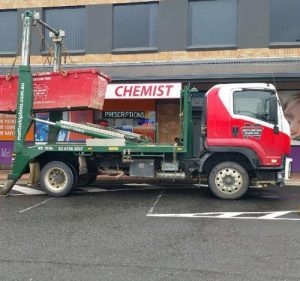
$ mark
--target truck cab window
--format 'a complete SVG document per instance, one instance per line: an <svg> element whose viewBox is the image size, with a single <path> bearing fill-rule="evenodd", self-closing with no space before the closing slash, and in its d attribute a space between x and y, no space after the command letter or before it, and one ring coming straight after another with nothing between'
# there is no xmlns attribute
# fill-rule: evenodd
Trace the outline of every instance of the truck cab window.
<svg viewBox="0 0 300 281"><path fill-rule="evenodd" d="M272 91L250 90L243 90L241 91L235 91L233 94L233 110L234 114L242 115L258 119L269 123L270 115L270 97L274 94Z"/></svg>

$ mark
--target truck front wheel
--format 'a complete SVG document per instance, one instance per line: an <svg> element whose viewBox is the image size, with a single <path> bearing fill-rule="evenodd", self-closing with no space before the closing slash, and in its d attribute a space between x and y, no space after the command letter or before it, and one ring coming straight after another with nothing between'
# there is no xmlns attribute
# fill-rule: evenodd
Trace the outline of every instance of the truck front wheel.
<svg viewBox="0 0 300 281"><path fill-rule="evenodd" d="M41 171L41 175L40 182L42 188L48 195L56 197L65 196L71 191L74 184L74 176L72 170L68 164L58 161L52 161L45 165Z"/></svg>
<svg viewBox="0 0 300 281"><path fill-rule="evenodd" d="M227 161L229 162L223 162L216 165L211 171L209 175L209 186L213 194L218 197L222 199L237 199L243 196L246 192L249 186L249 177L247 172L241 165L234 162Z"/></svg>

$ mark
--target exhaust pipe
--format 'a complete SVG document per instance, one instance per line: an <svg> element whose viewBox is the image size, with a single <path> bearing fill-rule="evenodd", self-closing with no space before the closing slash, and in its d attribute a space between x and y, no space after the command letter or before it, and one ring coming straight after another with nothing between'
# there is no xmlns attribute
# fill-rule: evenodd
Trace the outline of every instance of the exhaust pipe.
<svg viewBox="0 0 300 281"><path fill-rule="evenodd" d="M156 174L156 178L159 179L176 180L185 180L186 178L186 173L184 172L157 172Z"/></svg>

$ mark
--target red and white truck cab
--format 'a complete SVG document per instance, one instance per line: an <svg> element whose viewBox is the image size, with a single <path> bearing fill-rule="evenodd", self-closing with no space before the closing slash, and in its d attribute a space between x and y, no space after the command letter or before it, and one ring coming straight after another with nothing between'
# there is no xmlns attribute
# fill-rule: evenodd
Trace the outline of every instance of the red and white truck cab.
<svg viewBox="0 0 300 281"><path fill-rule="evenodd" d="M209 183L214 193L219 197L231 197L236 190L229 188L232 178L235 173L239 173L235 167L229 168L220 161L220 157L234 163L238 163L247 171L250 180L249 184L263 186L272 183L280 184L289 177L291 164L291 159L287 157L290 151L290 130L288 122L285 118L274 86L269 84L259 83L252 83L250 84L224 84L216 85L207 92L206 97L206 112L203 116L205 121L205 132L203 136L205 141L205 149L209 156L211 162L220 162L221 168L215 168L219 166L209 165L210 167L214 166L215 172L209 172Z"/></svg>

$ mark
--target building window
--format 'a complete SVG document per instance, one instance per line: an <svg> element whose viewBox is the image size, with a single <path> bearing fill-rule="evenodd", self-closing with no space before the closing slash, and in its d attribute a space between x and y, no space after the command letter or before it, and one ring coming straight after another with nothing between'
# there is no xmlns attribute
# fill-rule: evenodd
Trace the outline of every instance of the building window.
<svg viewBox="0 0 300 281"><path fill-rule="evenodd" d="M270 5L270 15L271 19L270 28L270 43L288 43L292 44L296 42L300 42L300 19L299 15L300 7L300 0L271 0Z"/></svg>
<svg viewBox="0 0 300 281"><path fill-rule="evenodd" d="M0 45L0 54L16 54L17 52L17 46L18 30L17 25L18 27L18 16L17 11L13 10L3 10L5 11L0 11L0 32L1 36Z"/></svg>
<svg viewBox="0 0 300 281"><path fill-rule="evenodd" d="M118 50L122 49L131 50L129 49L136 50L155 49L157 46L157 29L158 3L146 3L144 4L114 5L113 12L113 49Z"/></svg>
<svg viewBox="0 0 300 281"><path fill-rule="evenodd" d="M44 19L47 24L54 28L60 29L65 31L66 35L64 39L64 44L67 49L72 52L84 52L84 42L85 36L84 32L85 22L85 7L69 7L67 8L50 8L44 9ZM49 35L48 31L45 31L45 36L50 43Z"/></svg>
<svg viewBox="0 0 300 281"><path fill-rule="evenodd" d="M215 47L219 48L226 47L235 47L237 43L237 0L189 0L189 22L188 43L190 48L211 48Z"/></svg>

